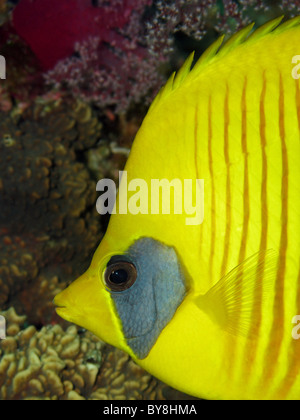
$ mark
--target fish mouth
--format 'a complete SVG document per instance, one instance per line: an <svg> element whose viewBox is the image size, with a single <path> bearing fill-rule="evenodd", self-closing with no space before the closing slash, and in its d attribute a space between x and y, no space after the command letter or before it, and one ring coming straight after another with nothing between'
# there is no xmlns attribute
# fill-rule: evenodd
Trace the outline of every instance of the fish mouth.
<svg viewBox="0 0 300 420"><path fill-rule="evenodd" d="M53 304L54 304L56 308L54 309L66 308L66 305L61 302L59 302L59 298L57 297L60 295L56 295L58 296L55 296L53 300Z"/></svg>
<svg viewBox="0 0 300 420"><path fill-rule="evenodd" d="M75 320L75 319L74 315L71 314L69 308L65 306L57 305L56 304L55 310L57 314L58 315L65 320L70 322L74 322Z"/></svg>
<svg viewBox="0 0 300 420"><path fill-rule="evenodd" d="M55 310L58 315L60 315L61 312L64 313L62 312L68 308L64 305L62 305L56 302L54 298L53 303L55 306Z"/></svg>
<svg viewBox="0 0 300 420"><path fill-rule="evenodd" d="M55 308L55 310L58 316L59 315L61 318L66 319L67 319L67 308L65 307L59 306Z"/></svg>
<svg viewBox="0 0 300 420"><path fill-rule="evenodd" d="M58 315L62 318L69 322L78 323L82 317L80 313L78 313L73 302L66 302L66 300L65 291L64 291L55 296L53 303L55 306L55 310L57 314Z"/></svg>
<svg viewBox="0 0 300 420"><path fill-rule="evenodd" d="M67 308L63 306L57 306L56 305L55 310L59 315L59 312L64 310L65 309Z"/></svg>
<svg viewBox="0 0 300 420"><path fill-rule="evenodd" d="M68 312L68 310L67 306L63 303L59 301L58 296L56 296L53 301L53 303L55 306L55 310L58 315L65 319Z"/></svg>

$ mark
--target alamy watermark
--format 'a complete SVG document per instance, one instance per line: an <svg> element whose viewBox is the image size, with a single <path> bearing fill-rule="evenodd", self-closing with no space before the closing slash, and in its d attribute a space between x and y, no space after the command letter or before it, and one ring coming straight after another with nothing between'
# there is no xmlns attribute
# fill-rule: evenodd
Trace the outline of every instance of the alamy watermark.
<svg viewBox="0 0 300 420"><path fill-rule="evenodd" d="M2 340L6 338L6 321L4 317L0 315L0 340Z"/></svg>
<svg viewBox="0 0 300 420"><path fill-rule="evenodd" d="M297 72L300 70L300 63L298 64L296 63L300 62L300 55L296 55L292 57L292 64L297 64L297 65L293 67L292 72L292 77L296 80L300 78L300 73Z"/></svg>
<svg viewBox="0 0 300 420"><path fill-rule="evenodd" d="M0 55L0 79L6 79L6 61L4 56Z"/></svg>
<svg viewBox="0 0 300 420"><path fill-rule="evenodd" d="M204 218L204 179L186 179L182 180L177 178L171 180L165 179L153 179L149 182L140 178L131 179L128 183L127 171L119 171L119 194L118 207L116 203L117 188L114 181L110 179L102 179L97 184L96 190L103 193L98 199L96 205L97 210L99 214L131 214L135 215L140 214L150 214L154 215L161 214L167 215L168 214L185 214L185 223L188 225L198 225L202 223Z"/></svg>
<svg viewBox="0 0 300 420"><path fill-rule="evenodd" d="M298 340L300 337L300 315L295 315L292 319L292 324L297 324L292 330L292 335L293 339Z"/></svg>

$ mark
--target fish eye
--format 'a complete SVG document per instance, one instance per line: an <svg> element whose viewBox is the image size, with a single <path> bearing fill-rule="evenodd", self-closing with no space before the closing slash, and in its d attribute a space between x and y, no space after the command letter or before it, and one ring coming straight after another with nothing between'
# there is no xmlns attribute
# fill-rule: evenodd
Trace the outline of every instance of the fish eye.
<svg viewBox="0 0 300 420"><path fill-rule="evenodd" d="M105 273L104 277L106 285L111 291L123 291L129 288L133 285L136 280L137 276L137 271L135 266L131 262L125 261L119 261L112 263L108 263Z"/></svg>

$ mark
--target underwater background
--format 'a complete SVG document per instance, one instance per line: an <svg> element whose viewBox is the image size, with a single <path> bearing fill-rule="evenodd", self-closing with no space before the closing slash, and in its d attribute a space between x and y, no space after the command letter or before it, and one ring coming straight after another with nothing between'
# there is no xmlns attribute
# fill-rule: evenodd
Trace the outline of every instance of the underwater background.
<svg viewBox="0 0 300 420"><path fill-rule="evenodd" d="M59 318L55 313L52 301L55 295L83 273L87 268L107 226L108 217L99 215L96 210L96 182L104 177L118 181L119 170L123 169L135 135L152 100L171 72L178 69L191 51L196 50L196 58L223 33L227 37L254 20L257 26L283 14L288 18L300 14L300 1L204 0L22 0L8 1L0 0L0 55L5 58L6 70L0 81L0 314L6 321L6 340L0 340L0 400L47 399L73 400L138 399L192 399L157 380L133 363L127 355L102 342L92 334Z"/></svg>

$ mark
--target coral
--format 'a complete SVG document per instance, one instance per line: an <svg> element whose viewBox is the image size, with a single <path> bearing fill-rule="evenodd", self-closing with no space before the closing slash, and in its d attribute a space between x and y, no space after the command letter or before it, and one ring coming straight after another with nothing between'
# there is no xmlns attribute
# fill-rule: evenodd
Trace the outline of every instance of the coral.
<svg viewBox="0 0 300 420"><path fill-rule="evenodd" d="M1 310L0 315L4 316L4 317L6 321L6 335L9 336L14 336L18 334L24 325L26 321L26 316L20 316L18 315L13 307L11 307L6 311L2 311Z"/></svg>
<svg viewBox="0 0 300 420"><path fill-rule="evenodd" d="M2 305L21 290L25 289L41 275L49 281L56 276L68 279L80 274L87 265L90 257L99 240L100 234L100 220L95 208L96 197L95 184L83 163L78 161L82 153L96 143L99 137L101 126L90 107L78 101L68 101L49 109L43 105L39 108L34 106L24 114L3 118L0 124L0 204L1 208L0 221L0 301Z"/></svg>
<svg viewBox="0 0 300 420"><path fill-rule="evenodd" d="M66 89L76 97L95 103L102 108L114 105L116 114L127 109L132 102L137 103L151 91L150 94L157 91L163 80L157 72L157 64L156 59L148 55L143 40L142 34L143 30L142 17L146 6L150 6L153 0L114 0L110 2L83 0L79 2L74 0L47 0L39 1L21 0L13 11L13 22L14 30L28 43L44 70L52 70L45 74L46 82L57 89L62 90Z"/></svg>
<svg viewBox="0 0 300 420"><path fill-rule="evenodd" d="M90 333L79 330L74 326L70 326L65 331L58 325L43 327L39 332L32 326L24 327L25 317L19 317L11 307L8 311L1 313L7 320L7 339L0 342L0 399L13 400L30 400L34 399L51 400L97 400L154 399L166 399L165 395L182 398L185 394L180 394L155 379L131 361L127 355L106 345Z"/></svg>
<svg viewBox="0 0 300 420"><path fill-rule="evenodd" d="M100 107L116 106L115 112L119 113L127 108L132 102L137 103L150 92L156 92L161 85L163 80L157 73L157 63L155 58L148 56L142 40L142 16L146 6L151 4L153 0L115 0L111 2L83 0L79 2L72 0L48 0L32 2L28 0L21 0L14 10L13 15L13 22L15 30L30 46L41 64L44 70L51 70L46 75L46 82L58 89L68 89L73 95L86 101L95 103Z"/></svg>
<svg viewBox="0 0 300 420"><path fill-rule="evenodd" d="M11 235L7 235L0 237L0 304L1 306L7 301L8 297L12 292L16 293L26 286L29 281L36 278L38 271L38 266L36 260L32 254L28 252L29 245L24 242L19 236Z"/></svg>
<svg viewBox="0 0 300 420"><path fill-rule="evenodd" d="M113 107L116 115L128 109L131 103L138 103L146 97L150 101L164 80L157 71L158 64L156 58L148 54L143 39L143 27L142 18L145 8L151 1L141 1L121 2L116 0L110 3L98 2L98 8L89 8L95 17L107 18L106 26L97 25L97 30L91 29L85 32L84 38L79 36L72 46L74 54L68 56L63 60L59 61L45 76L47 84L57 89L66 88L76 96L87 102L91 102L102 108ZM123 9L126 9L126 20L124 20ZM116 19L111 19L112 15Z"/></svg>
<svg viewBox="0 0 300 420"><path fill-rule="evenodd" d="M53 306L53 299L59 292L67 287L67 282L61 280L66 276L56 276L44 269L42 274L39 275L35 278L27 283L26 287L23 287L21 291L10 298L9 304L14 306L19 313L25 313L31 324L38 326L41 325L46 325L50 323L55 323L59 322L62 326L68 324L62 320L56 313Z"/></svg>
<svg viewBox="0 0 300 420"><path fill-rule="evenodd" d="M21 0L14 10L13 17L14 26L18 34L26 40L39 59L44 69L50 69L60 60L72 55L75 43L85 41L90 37L98 36L101 39L102 49L105 43L115 43L120 48L126 48L127 41L117 33L130 21L132 15L144 8L148 4L152 2L148 0L114 0L110 2L100 1L81 0L80 2L72 0L45 0L41 1ZM103 61L106 56L103 54Z"/></svg>
<svg viewBox="0 0 300 420"><path fill-rule="evenodd" d="M168 56L174 50L174 34L181 32L189 36L199 40L205 35L207 29L207 25L210 19L217 13L218 9L214 0L192 0L188 2L181 0L157 0L155 3L155 11L151 19L147 20L147 30L146 34L147 40L147 44L152 54L159 58Z"/></svg>
<svg viewBox="0 0 300 420"><path fill-rule="evenodd" d="M281 0L280 5L280 6L283 11L287 11L290 12L291 16L295 16L299 15L300 3L300 1L298 0L292 0L294 1L286 0Z"/></svg>
<svg viewBox="0 0 300 420"><path fill-rule="evenodd" d="M100 47L101 43L101 37L91 38L83 42L75 44L75 51L78 55L59 62L54 69L48 72L45 77L48 84L58 90L66 88L70 91L77 97L87 102L91 102L95 104L100 108L113 107L116 114L123 112L128 109L130 104L141 102L146 96L148 104L162 84L163 79L157 71L157 60L155 57L147 56L141 48L131 48L125 53L114 45L114 55L109 51L104 52Z"/></svg>
<svg viewBox="0 0 300 420"><path fill-rule="evenodd" d="M12 400L33 399L85 399L84 395L89 395L92 389L99 371L101 359L101 351L103 344L98 340L87 333L82 336L78 334L75 326L69 327L65 333L59 325L44 327L38 332L32 325L15 335L10 333L12 328L10 316L15 314L3 313L7 320L7 338L0 343L0 399ZM19 326L15 328L16 332Z"/></svg>

